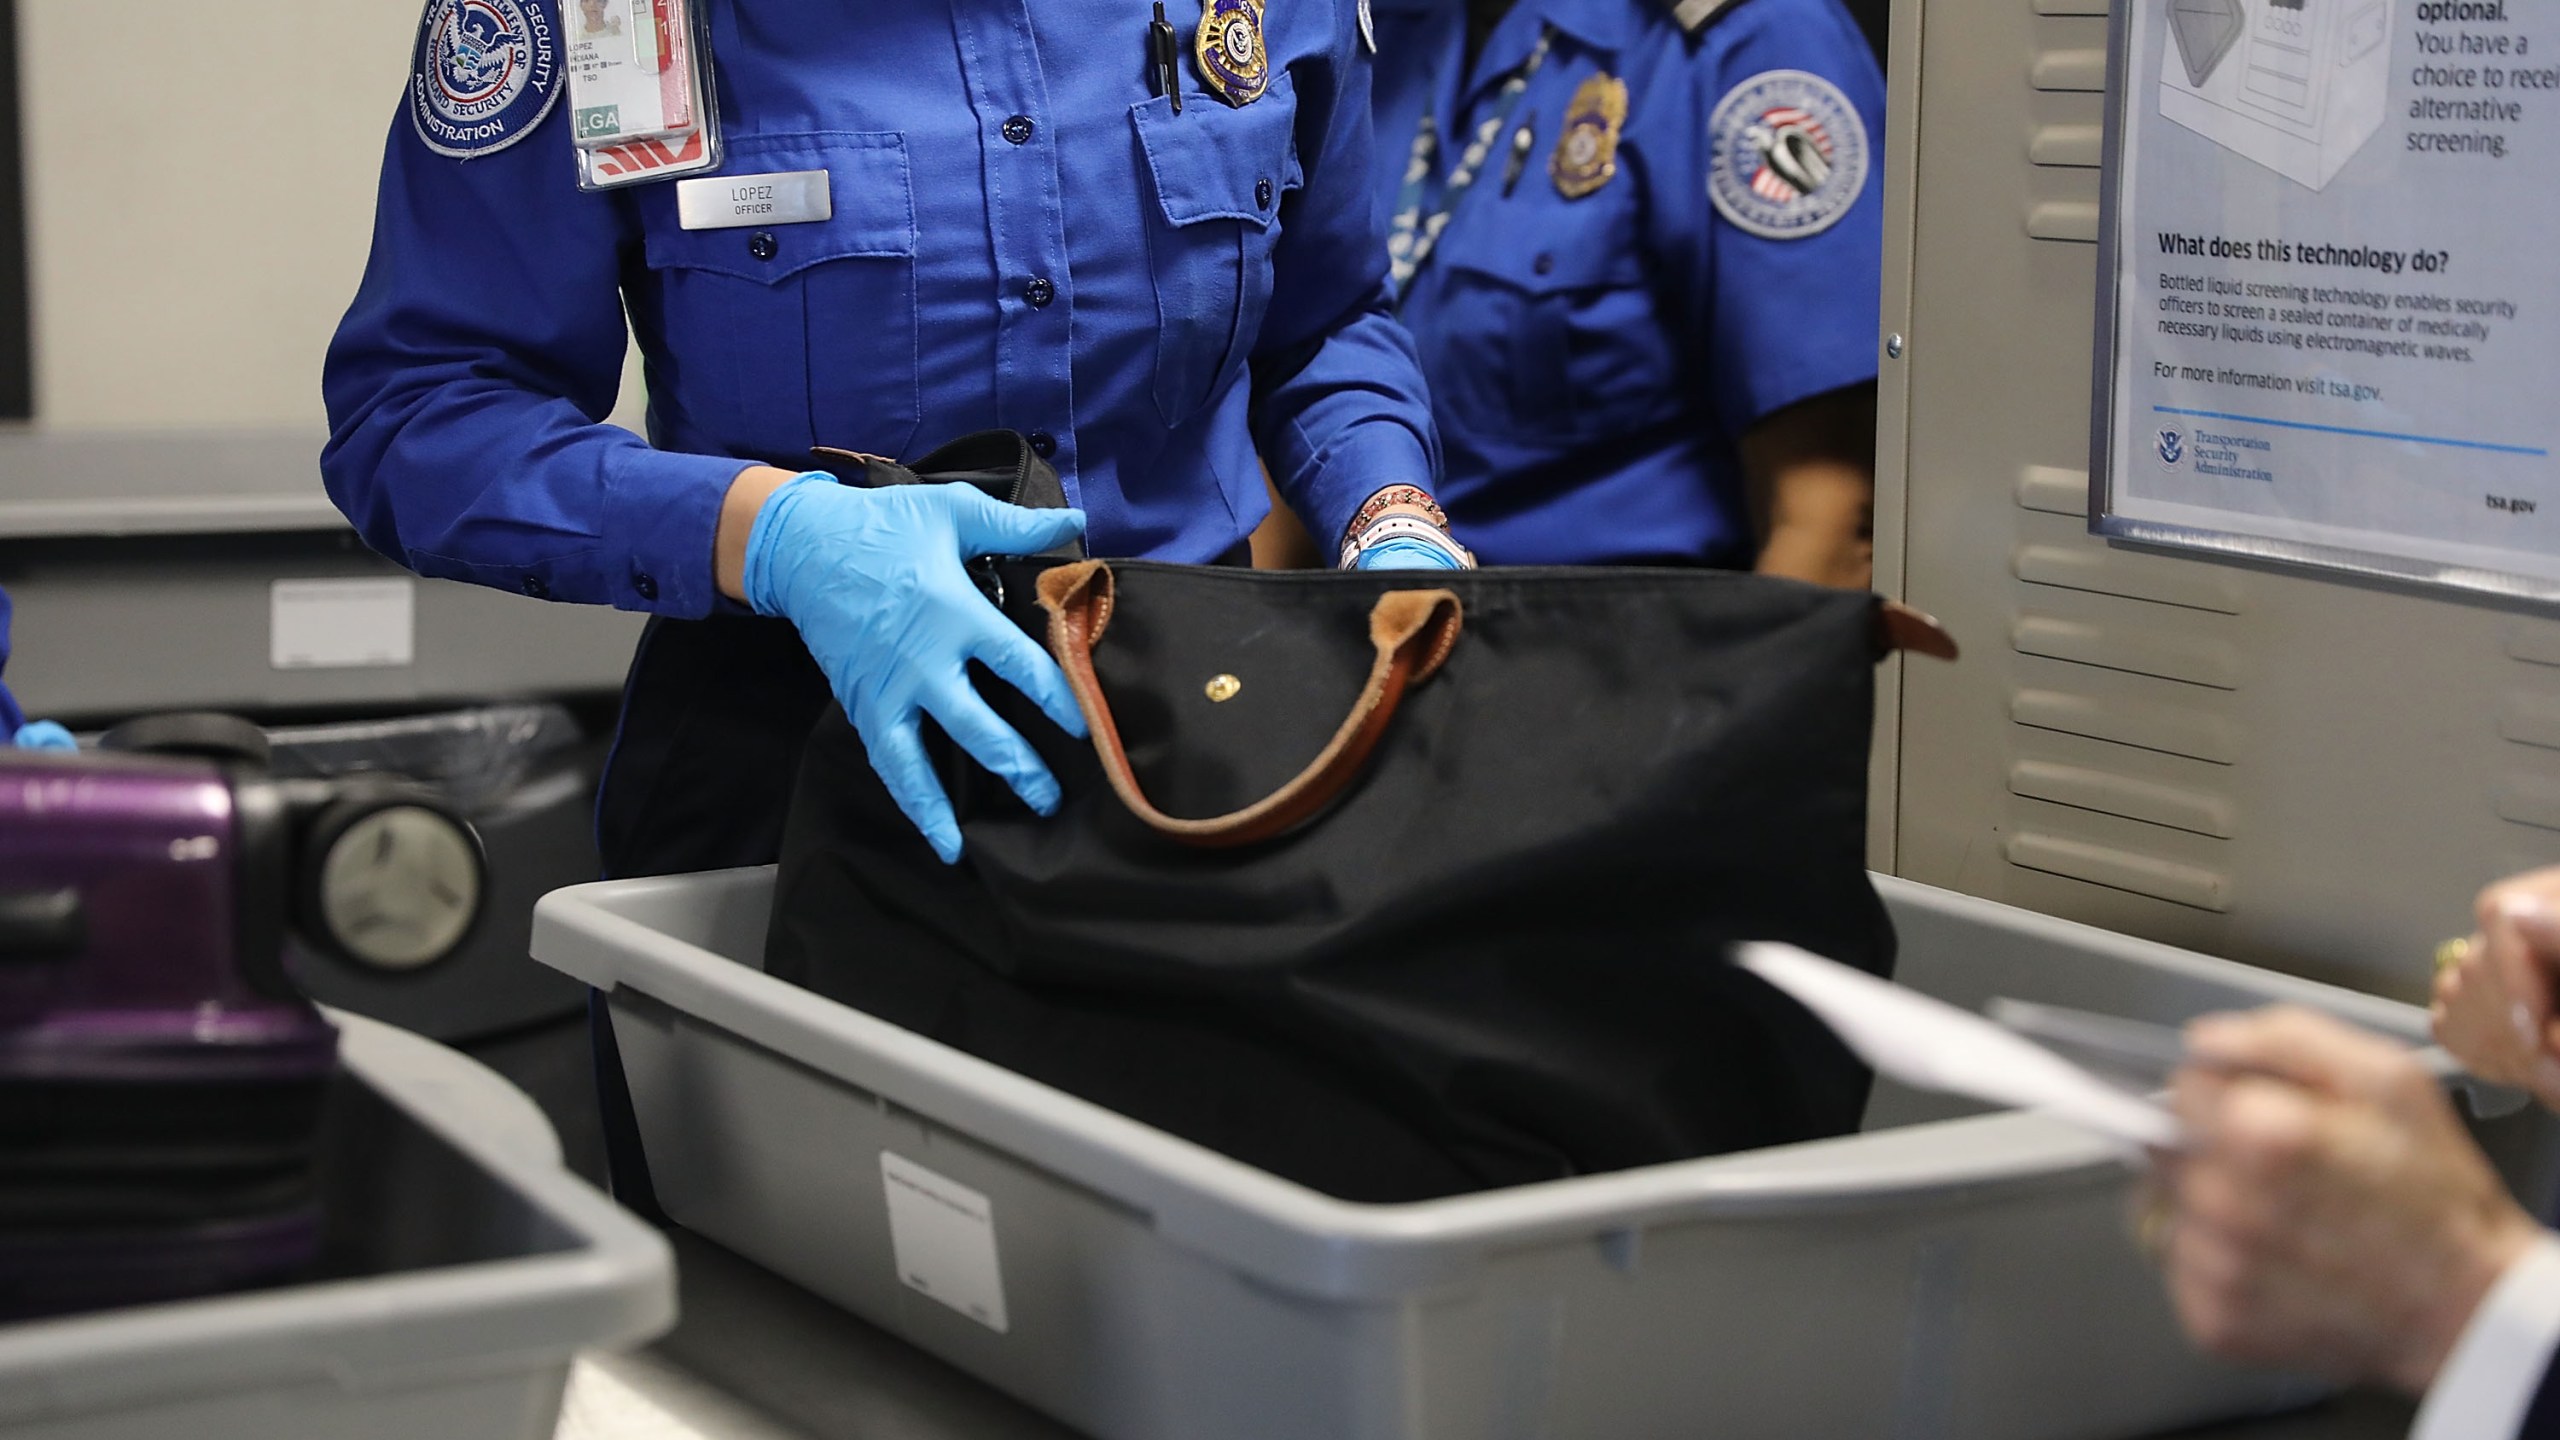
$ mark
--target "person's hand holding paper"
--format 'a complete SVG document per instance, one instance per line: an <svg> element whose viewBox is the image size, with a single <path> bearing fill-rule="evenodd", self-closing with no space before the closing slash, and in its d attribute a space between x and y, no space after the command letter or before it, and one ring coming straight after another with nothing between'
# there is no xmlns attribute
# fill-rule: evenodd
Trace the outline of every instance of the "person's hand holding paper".
<svg viewBox="0 0 2560 1440"><path fill-rule="evenodd" d="M1738 946L1736 962L1809 1007L1880 1073L1909 1085L2044 1111L2150 1152L2156 1203L2142 1228L2187 1333L2202 1348L2225 1358L2426 1392L2417 1440L2513 1436L2552 1353L2547 1332L2560 1322L2560 1244L2519 1207L2450 1106L2437 1067L2406 1046L2298 1007L2201 1018L2187 1027L2167 1110L1982 1017L1786 946ZM2082 1015L2098 1039L2112 1022L2139 1041L2143 1027Z"/></svg>

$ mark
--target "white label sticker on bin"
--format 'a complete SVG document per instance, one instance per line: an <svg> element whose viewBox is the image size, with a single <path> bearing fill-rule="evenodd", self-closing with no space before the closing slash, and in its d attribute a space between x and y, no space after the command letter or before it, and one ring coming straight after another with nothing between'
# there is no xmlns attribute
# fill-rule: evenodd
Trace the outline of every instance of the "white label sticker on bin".
<svg viewBox="0 0 2560 1440"><path fill-rule="evenodd" d="M902 1282L1002 1334L1008 1327L990 1203L986 1196L886 1150L881 1159L894 1259Z"/></svg>
<svg viewBox="0 0 2560 1440"><path fill-rule="evenodd" d="M376 579L282 580L271 583L271 667L279 670L309 668L405 667L414 663L416 582L406 578Z"/></svg>

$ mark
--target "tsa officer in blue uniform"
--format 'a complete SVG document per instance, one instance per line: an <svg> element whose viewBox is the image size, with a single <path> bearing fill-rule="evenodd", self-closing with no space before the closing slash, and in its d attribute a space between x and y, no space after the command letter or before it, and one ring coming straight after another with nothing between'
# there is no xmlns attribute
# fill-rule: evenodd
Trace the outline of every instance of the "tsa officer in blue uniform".
<svg viewBox="0 0 2560 1440"><path fill-rule="evenodd" d="M1401 317L1416 334L1446 454L1441 499L1460 538L1488 563L1676 563L1747 567L1856 587L1867 585L1881 239L1881 78L1866 39L1836 0L1376 0L1376 200L1388 214Z"/></svg>
<svg viewBox="0 0 2560 1440"><path fill-rule="evenodd" d="M66 728L50 720L27 720L19 704L5 684L0 682L0 745L25 749L76 750L77 742ZM9 638L13 610L6 592L0 592L0 670L4 672L9 654Z"/></svg>
<svg viewBox="0 0 2560 1440"><path fill-rule="evenodd" d="M762 223L691 229L673 183L579 191L556 0L429 0L406 99L388 139L370 267L327 356L327 486L368 543L419 572L656 616L634 662L598 825L612 873L647 873L772 859L798 743L831 692L850 712L893 795L945 860L961 840L919 737L926 717L1043 811L1059 794L1035 753L974 694L966 667L979 662L1079 735L1084 727L1056 665L976 594L960 565L972 553L1037 553L1082 533L1093 554L1207 563L1236 555L1267 508L1257 454L1289 501L1363 565L1464 563L1429 517L1437 445L1410 340L1388 314L1383 225L1370 196L1369 70L1351 0L1192 0L1159 31L1132 0L705 0L724 152L718 175L743 180L822 171L831 206ZM813 445L910 459L941 441L993 427L1021 431L1061 474L1072 512L1017 510L953 486L857 490L805 472ZM629 317L647 367L649 439L609 427Z"/></svg>

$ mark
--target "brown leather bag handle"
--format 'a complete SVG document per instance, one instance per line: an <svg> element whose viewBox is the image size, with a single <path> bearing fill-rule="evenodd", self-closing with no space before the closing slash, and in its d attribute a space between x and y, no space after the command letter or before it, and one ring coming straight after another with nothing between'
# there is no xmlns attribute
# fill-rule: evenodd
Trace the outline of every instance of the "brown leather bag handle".
<svg viewBox="0 0 2560 1440"><path fill-rule="evenodd" d="M1428 678L1446 660L1462 629L1462 608L1458 596L1446 589L1391 591L1377 598L1368 627L1376 658L1361 692L1325 749L1293 778L1262 800L1225 815L1198 820L1167 816L1142 793L1093 665L1092 652L1110 620L1115 595L1113 575L1105 562L1087 561L1050 568L1038 578L1038 598L1049 615L1049 647L1064 671L1088 723L1097 753L1114 792L1143 823L1168 837L1203 848L1241 847L1280 835L1324 809L1352 782L1390 723L1407 688Z"/></svg>

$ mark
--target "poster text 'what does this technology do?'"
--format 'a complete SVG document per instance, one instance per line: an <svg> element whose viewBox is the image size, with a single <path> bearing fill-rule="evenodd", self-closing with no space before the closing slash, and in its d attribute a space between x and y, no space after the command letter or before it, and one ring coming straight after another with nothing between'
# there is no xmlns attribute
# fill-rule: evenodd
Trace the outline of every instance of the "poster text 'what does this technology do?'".
<svg viewBox="0 0 2560 1440"><path fill-rule="evenodd" d="M2540 0L2138 0L2129 12L2118 114L2111 368L2103 530L2217 536L2217 548L2327 561L2346 551L2380 571L2436 577L2479 572L2560 580L2560 115L2560 6Z"/></svg>

